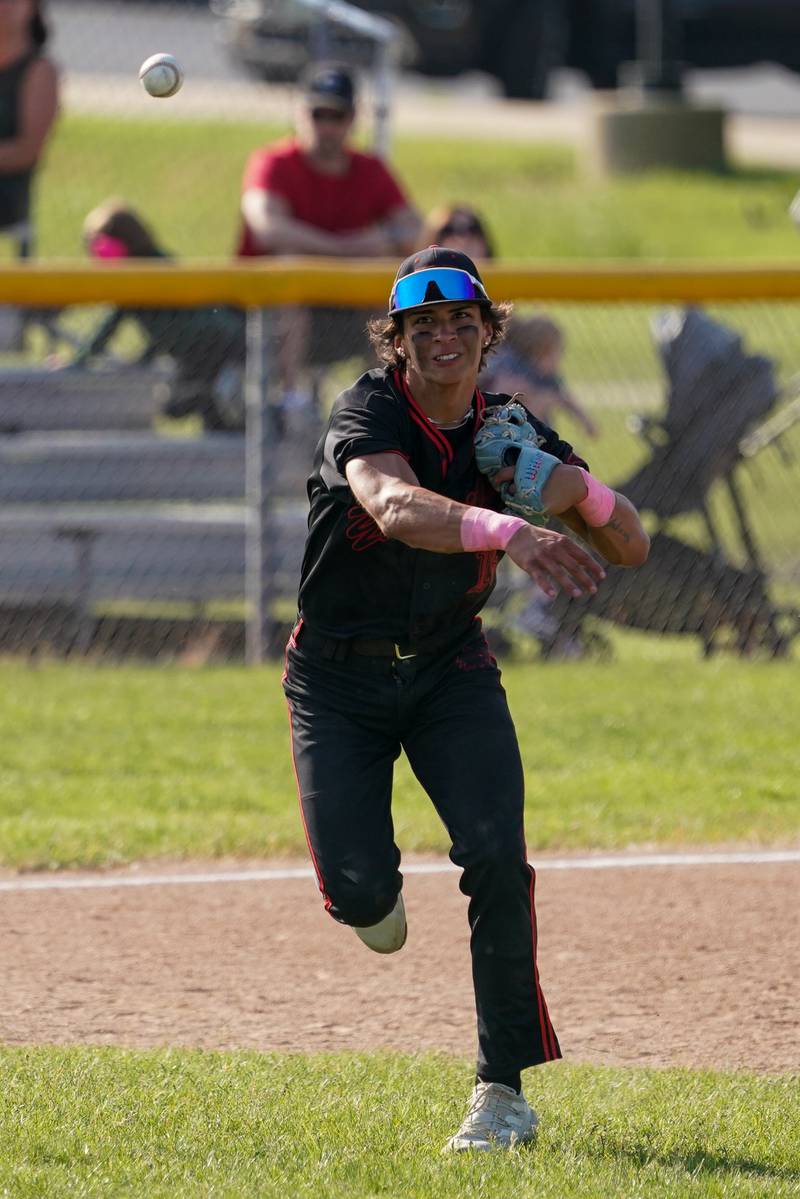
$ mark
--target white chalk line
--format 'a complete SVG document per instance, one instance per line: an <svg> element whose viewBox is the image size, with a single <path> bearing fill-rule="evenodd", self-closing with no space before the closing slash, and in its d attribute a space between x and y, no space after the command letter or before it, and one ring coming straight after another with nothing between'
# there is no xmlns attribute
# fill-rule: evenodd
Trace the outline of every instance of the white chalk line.
<svg viewBox="0 0 800 1199"><path fill-rule="evenodd" d="M18 878L0 881L0 892L68 890L237 883L271 882L314 877L312 867L275 867L250 870L188 873L36 878ZM800 863L800 850L778 850L774 851L731 851L684 853L633 854L543 859L533 862L537 871L602 870L635 868L773 864L780 863ZM402 873L409 875L432 875L453 872L459 869L447 861L409 863L402 866Z"/></svg>

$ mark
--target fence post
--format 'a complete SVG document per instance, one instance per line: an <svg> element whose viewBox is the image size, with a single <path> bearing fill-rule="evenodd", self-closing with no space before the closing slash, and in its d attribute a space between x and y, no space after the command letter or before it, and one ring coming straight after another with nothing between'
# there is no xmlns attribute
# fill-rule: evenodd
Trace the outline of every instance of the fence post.
<svg viewBox="0 0 800 1199"><path fill-rule="evenodd" d="M636 7L636 34L638 83L644 91L671 92L679 97L683 91L683 71L680 59L681 29L674 0L638 0Z"/></svg>
<svg viewBox="0 0 800 1199"><path fill-rule="evenodd" d="M248 666L261 664L267 656L270 622L269 603L271 596L268 549L271 479L272 475L273 421L269 398L268 376L269 360L269 314L265 308L249 308L246 314L246 376L245 385L246 419L245 484L246 498L245 575L245 595L247 608L245 638L245 657Z"/></svg>

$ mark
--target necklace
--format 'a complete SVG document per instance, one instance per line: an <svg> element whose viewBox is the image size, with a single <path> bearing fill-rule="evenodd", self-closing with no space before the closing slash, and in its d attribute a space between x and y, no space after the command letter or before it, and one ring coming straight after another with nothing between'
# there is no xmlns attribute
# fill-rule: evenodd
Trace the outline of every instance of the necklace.
<svg viewBox="0 0 800 1199"><path fill-rule="evenodd" d="M430 423L439 428L450 429L454 429L459 427L465 423L472 415L472 403L461 418L459 418L454 421L439 421L429 416L427 418Z"/></svg>

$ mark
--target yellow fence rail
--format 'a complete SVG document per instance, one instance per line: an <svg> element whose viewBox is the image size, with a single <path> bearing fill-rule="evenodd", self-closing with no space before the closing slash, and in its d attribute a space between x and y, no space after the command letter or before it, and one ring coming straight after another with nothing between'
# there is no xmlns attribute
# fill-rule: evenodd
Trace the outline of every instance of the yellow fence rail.
<svg viewBox="0 0 800 1199"><path fill-rule="evenodd" d="M39 307L54 307L84 303L107 303L126 306L178 307L225 303L243 307L307 304L381 309L386 303L397 260L363 262L325 259L285 258L241 264L138 262L103 264L50 261L0 267L0 303ZM694 303L800 300L800 268L771 263L754 264L605 262L535 265L510 262L486 266L482 273L493 298L536 301Z"/></svg>

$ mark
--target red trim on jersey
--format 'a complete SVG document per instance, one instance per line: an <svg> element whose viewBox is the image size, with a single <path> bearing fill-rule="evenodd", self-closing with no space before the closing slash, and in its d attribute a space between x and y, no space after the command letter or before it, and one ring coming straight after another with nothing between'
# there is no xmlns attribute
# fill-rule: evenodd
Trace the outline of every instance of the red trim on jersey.
<svg viewBox="0 0 800 1199"><path fill-rule="evenodd" d="M445 476L454 456L452 447L446 437L434 427L415 399L402 372L398 369L395 373L395 382L402 392L409 406L409 414L437 448L442 462L442 475Z"/></svg>
<svg viewBox="0 0 800 1199"><path fill-rule="evenodd" d="M475 396L476 398L476 429L479 428L482 423L486 407L486 402L481 390L476 388Z"/></svg>
<svg viewBox="0 0 800 1199"><path fill-rule="evenodd" d="M538 1008L540 1028L545 1061L551 1061L560 1058L560 1051L540 983L537 962L538 932L535 911L535 872L532 867L528 865L531 877L530 886L530 904L533 950L534 985Z"/></svg>
<svg viewBox="0 0 800 1199"><path fill-rule="evenodd" d="M297 790L302 825L307 845L316 877L319 890L323 897L325 910L329 912L333 901L327 894L321 872L313 849L306 822L302 802L301 788L298 774L294 749L294 742L292 720L292 704L287 700L290 740L290 747L293 769ZM285 680L288 669L288 649L296 647L296 638L303 625L303 621L301 617L297 625L293 628L286 646L284 660L284 668L282 680Z"/></svg>
<svg viewBox="0 0 800 1199"><path fill-rule="evenodd" d="M431 433L431 427L426 418L419 416L412 408L409 413L411 418L423 431L429 438ZM442 478L446 476L449 463L448 459L441 449L440 444L431 438L434 442L439 453L441 466Z"/></svg>
<svg viewBox="0 0 800 1199"><path fill-rule="evenodd" d="M303 625L303 619L301 616L297 623L291 630L284 654L284 667L281 679L282 685L285 681L287 676L288 662L288 652L289 648L296 648L297 643L296 638Z"/></svg>
<svg viewBox="0 0 800 1199"><path fill-rule="evenodd" d="M292 721L292 709L291 704L287 702L289 721L291 754L298 795L298 803L300 810L301 820L307 845L316 877L319 890L323 897L325 910L329 912L333 901L327 893L319 866L313 849L305 818L302 802L301 792L295 757Z"/></svg>

